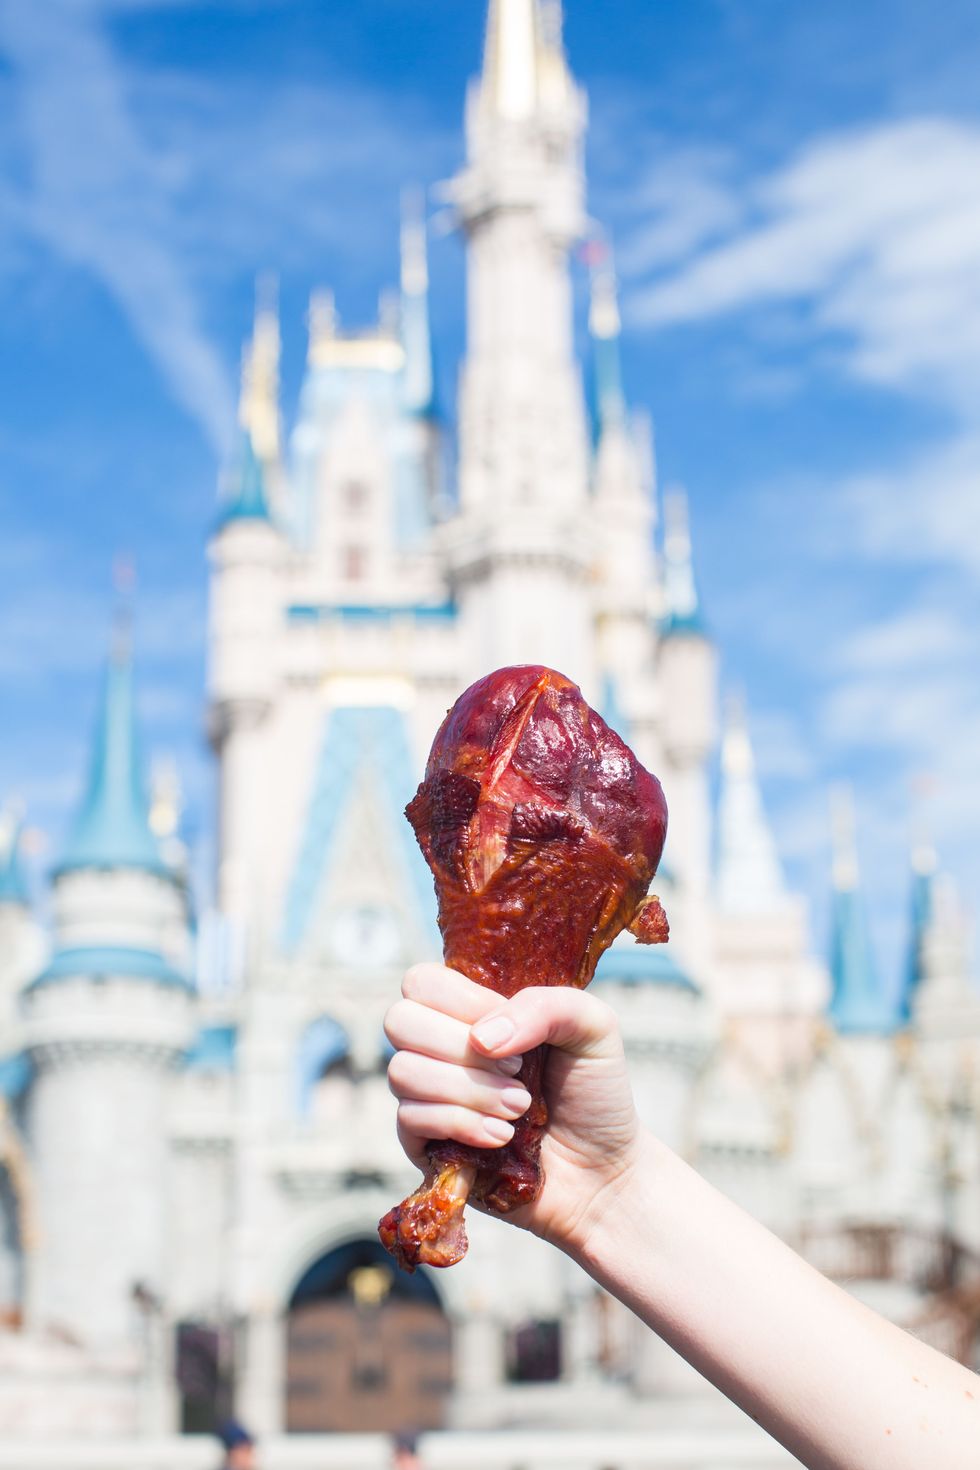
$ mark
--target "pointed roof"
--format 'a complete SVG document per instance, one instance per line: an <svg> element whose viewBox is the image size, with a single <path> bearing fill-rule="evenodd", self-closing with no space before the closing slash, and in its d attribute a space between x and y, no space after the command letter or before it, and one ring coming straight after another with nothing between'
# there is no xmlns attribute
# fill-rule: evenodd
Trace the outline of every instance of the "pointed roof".
<svg viewBox="0 0 980 1470"><path fill-rule="evenodd" d="M239 462L232 481L231 489L220 510L218 524L219 529L233 522L247 520L271 521L264 474L261 463L256 453L252 435L248 430L243 430L241 437Z"/></svg>
<svg viewBox="0 0 980 1470"><path fill-rule="evenodd" d="M625 424L627 412L623 388L620 345L621 326L615 275L611 261L608 257L592 272L589 328L592 339L596 427L598 438L610 427L621 427Z"/></svg>
<svg viewBox="0 0 980 1470"><path fill-rule="evenodd" d="M137 868L170 877L148 823L148 804L143 782L136 725L132 662L128 637L118 636L107 666L87 791L56 873L88 868Z"/></svg>
<svg viewBox="0 0 980 1470"><path fill-rule="evenodd" d="M832 986L829 1017L836 1030L843 1034L889 1034L896 1029L897 1019L894 1006L882 989L874 963L859 877L853 799L849 788L841 788L834 794L833 807L834 848L831 947L830 963Z"/></svg>
<svg viewBox="0 0 980 1470"><path fill-rule="evenodd" d="M688 512L687 497L683 489L676 488L666 493L664 500L664 541L663 545L664 613L661 629L662 637L676 634L704 635L705 631L694 574Z"/></svg>
<svg viewBox="0 0 980 1470"><path fill-rule="evenodd" d="M29 889L22 861L21 850L22 824L12 813L0 814L0 904L9 904L27 907L30 901Z"/></svg>
<svg viewBox="0 0 980 1470"><path fill-rule="evenodd" d="M428 304L428 273L426 229L424 215L424 196L407 196L404 206L401 237L401 334L405 355L405 400L410 411L423 417L434 416L436 409L433 359Z"/></svg>
<svg viewBox="0 0 980 1470"><path fill-rule="evenodd" d="M721 754L721 780L718 811L718 838L716 880L718 903L722 912L734 915L769 913L782 907L786 899L786 889L774 838L764 810L743 702L736 698L729 698Z"/></svg>
<svg viewBox="0 0 980 1470"><path fill-rule="evenodd" d="M938 863L936 851L929 843L919 843L911 853L910 919L907 957L899 1005L899 1016L904 1023L911 1019L915 994L925 977L924 962L927 936L934 917L935 903L935 891Z"/></svg>

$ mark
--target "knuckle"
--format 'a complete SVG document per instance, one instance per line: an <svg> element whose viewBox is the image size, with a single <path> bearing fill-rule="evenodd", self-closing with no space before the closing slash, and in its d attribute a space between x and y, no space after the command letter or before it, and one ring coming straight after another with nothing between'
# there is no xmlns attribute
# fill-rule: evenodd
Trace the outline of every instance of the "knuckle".
<svg viewBox="0 0 980 1470"><path fill-rule="evenodd" d="M402 995L407 999L416 999L425 990L425 977L426 965L419 963L411 966L405 973L402 982Z"/></svg>
<svg viewBox="0 0 980 1470"><path fill-rule="evenodd" d="M411 1014L412 1002L403 999L394 1002L387 1011L384 1018L384 1029L386 1037L392 1044L397 1046L400 1037L403 1032L407 1017Z"/></svg>
<svg viewBox="0 0 980 1470"><path fill-rule="evenodd" d="M410 1055L400 1051L394 1054L388 1065L388 1081L391 1088L396 1091L403 1090L409 1081L410 1063Z"/></svg>

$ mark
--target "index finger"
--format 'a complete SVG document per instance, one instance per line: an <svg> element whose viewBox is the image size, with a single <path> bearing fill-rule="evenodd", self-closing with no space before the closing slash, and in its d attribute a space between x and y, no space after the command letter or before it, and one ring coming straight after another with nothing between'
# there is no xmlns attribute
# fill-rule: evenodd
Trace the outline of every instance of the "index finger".
<svg viewBox="0 0 980 1470"><path fill-rule="evenodd" d="M501 1004L501 998L496 992L469 979L459 972L435 963L422 963L412 967L406 972L402 985L402 993L405 998L418 1002L464 1023L470 1026Z"/></svg>

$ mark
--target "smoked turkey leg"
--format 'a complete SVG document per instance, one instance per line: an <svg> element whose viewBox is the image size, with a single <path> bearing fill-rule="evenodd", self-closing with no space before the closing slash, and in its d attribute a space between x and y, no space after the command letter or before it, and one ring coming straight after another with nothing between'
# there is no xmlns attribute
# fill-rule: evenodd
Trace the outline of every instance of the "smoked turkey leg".
<svg viewBox="0 0 980 1470"><path fill-rule="evenodd" d="M434 877L446 964L506 997L529 985L588 985L601 955L625 926L643 943L665 942L668 926L658 899L646 897L665 842L667 810L660 784L588 704L572 681L548 668L533 665L501 669L470 686L451 709L436 736L421 786L406 812ZM443 1140L428 1144L429 1167L420 1188L379 1223L382 1243L403 1267L454 1265L467 1251L463 1211L467 1198L500 1215L533 1201L541 1186L540 1147L548 1116L541 1084L546 1047L525 1055L519 1077L533 1098L510 1142L498 1149L482 1149Z"/></svg>

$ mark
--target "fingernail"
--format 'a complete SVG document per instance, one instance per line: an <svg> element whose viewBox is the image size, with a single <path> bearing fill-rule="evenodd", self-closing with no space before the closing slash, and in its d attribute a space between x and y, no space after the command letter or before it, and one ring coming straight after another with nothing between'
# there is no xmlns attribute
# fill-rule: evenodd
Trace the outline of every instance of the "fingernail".
<svg viewBox="0 0 980 1470"><path fill-rule="evenodd" d="M531 1094L523 1087L508 1087L501 1092L501 1100L507 1109L519 1114L523 1114L531 1104Z"/></svg>
<svg viewBox="0 0 980 1470"><path fill-rule="evenodd" d="M472 1028L472 1035L487 1051L497 1050L515 1035L515 1027L510 1018L504 1015L497 1015L483 1019Z"/></svg>
<svg viewBox="0 0 980 1470"><path fill-rule="evenodd" d="M523 1056L519 1055L517 1056L505 1057L499 1060L496 1064L496 1070L504 1075L513 1076L517 1075L523 1064Z"/></svg>
<svg viewBox="0 0 980 1470"><path fill-rule="evenodd" d="M487 1116L484 1120L484 1130L487 1135L497 1141L504 1143L508 1142L513 1136L515 1130L511 1124L502 1119Z"/></svg>

